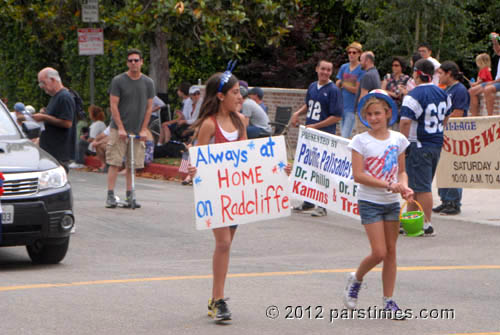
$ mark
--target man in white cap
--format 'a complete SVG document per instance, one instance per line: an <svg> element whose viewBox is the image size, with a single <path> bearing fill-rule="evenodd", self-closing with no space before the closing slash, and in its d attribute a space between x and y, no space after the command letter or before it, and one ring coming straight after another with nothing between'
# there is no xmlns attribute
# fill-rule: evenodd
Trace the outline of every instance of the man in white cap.
<svg viewBox="0 0 500 335"><path fill-rule="evenodd" d="M194 85L189 88L189 98L183 103L185 104L181 115L180 113L178 118L170 122L167 127L163 127L164 133L164 140L166 144L172 138L184 142L188 141L188 139L193 132L189 128L198 118L203 99L201 96L201 90L199 86ZM189 103L191 105L185 105Z"/></svg>

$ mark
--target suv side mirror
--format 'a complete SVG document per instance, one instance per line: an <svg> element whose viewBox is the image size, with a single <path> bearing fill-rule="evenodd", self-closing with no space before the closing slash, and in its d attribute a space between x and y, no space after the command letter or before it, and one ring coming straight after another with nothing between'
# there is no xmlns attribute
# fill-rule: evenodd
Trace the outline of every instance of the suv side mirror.
<svg viewBox="0 0 500 335"><path fill-rule="evenodd" d="M40 137L41 131L41 126L37 123L33 121L25 121L22 123L22 127L23 131L29 139L33 139L39 137Z"/></svg>

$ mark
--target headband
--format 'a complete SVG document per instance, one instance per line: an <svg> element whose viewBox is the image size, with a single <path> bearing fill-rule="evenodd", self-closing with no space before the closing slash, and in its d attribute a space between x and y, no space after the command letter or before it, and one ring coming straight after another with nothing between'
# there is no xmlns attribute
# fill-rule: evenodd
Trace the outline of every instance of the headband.
<svg viewBox="0 0 500 335"><path fill-rule="evenodd" d="M426 74L422 71L416 68L414 68L414 71L418 74L416 75L427 77L429 78L429 82L432 82L432 76L428 74Z"/></svg>
<svg viewBox="0 0 500 335"><path fill-rule="evenodd" d="M226 70L222 75L220 81L219 87L218 88L218 92L222 92L222 90L224 86L229 80L232 75L232 71L233 71L237 63L237 60L230 60L228 63Z"/></svg>

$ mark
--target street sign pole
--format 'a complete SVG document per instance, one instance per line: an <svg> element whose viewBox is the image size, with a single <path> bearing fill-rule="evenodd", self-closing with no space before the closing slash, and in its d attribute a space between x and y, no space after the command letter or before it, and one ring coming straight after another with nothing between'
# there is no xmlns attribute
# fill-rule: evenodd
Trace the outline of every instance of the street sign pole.
<svg viewBox="0 0 500 335"><path fill-rule="evenodd" d="M95 56L93 55L91 55L89 56L90 74L89 82L90 86L90 104L93 105L95 104L95 95L94 90L95 92L94 73L94 60Z"/></svg>
<svg viewBox="0 0 500 335"><path fill-rule="evenodd" d="M98 0L82 0L82 21L90 24L89 28L93 28L93 22L99 22L99 13ZM95 104L95 67L94 63L95 59L95 54L104 54L101 50L97 51L92 51L86 53L89 55L89 66L90 70L89 77L89 82L90 90L89 88L90 98L90 104L93 105ZM101 42L103 45L103 39L101 34ZM102 46L99 47L102 48Z"/></svg>

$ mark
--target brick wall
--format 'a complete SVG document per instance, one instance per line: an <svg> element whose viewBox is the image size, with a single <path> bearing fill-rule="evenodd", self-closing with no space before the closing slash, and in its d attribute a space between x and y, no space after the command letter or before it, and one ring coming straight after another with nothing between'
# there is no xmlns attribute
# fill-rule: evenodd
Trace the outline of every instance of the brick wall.
<svg viewBox="0 0 500 335"><path fill-rule="evenodd" d="M277 107L292 107L292 114L305 104L305 98L307 90L303 89L293 89L271 88L262 88L264 92L264 102L268 107L268 113L270 121L274 121ZM290 126L287 140L290 146L289 156L295 152L298 134L298 128ZM305 115L302 120L303 125L305 122Z"/></svg>
<svg viewBox="0 0 500 335"><path fill-rule="evenodd" d="M493 115L500 115L500 92L497 92L495 102L493 113ZM480 98L480 102L479 115L484 116L482 115L486 116L487 114L486 107L484 99L484 97L481 93Z"/></svg>

